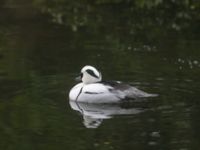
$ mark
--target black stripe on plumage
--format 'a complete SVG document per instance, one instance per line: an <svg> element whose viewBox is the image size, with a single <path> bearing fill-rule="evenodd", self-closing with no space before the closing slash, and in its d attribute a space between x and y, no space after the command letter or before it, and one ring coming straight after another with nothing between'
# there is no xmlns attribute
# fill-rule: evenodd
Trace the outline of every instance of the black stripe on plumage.
<svg viewBox="0 0 200 150"><path fill-rule="evenodd" d="M123 90L121 91L126 90L132 87L128 84L118 81L100 81L102 82L98 82L104 84L105 85L113 87L115 90Z"/></svg>
<svg viewBox="0 0 200 150"><path fill-rule="evenodd" d="M92 76L96 78L99 78L92 70L88 69L85 71Z"/></svg>

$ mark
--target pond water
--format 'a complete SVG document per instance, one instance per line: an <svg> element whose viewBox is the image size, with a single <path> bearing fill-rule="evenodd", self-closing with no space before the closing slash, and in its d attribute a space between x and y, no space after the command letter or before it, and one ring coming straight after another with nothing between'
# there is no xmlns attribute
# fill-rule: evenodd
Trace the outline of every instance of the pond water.
<svg viewBox="0 0 200 150"><path fill-rule="evenodd" d="M99 28L82 27L78 29L63 25L52 23L46 15L39 13L28 6L16 7L5 7L1 9L0 20L2 21L0 25L0 104L0 148L6 150L20 149L21 150L33 149L42 150L59 150L63 149L72 150L91 150L95 149L116 150L127 150L131 149L140 150L148 150L152 149L161 150L187 150L198 149L200 146L200 102L200 41L198 33L187 31L187 33L182 33L163 31L162 33L154 35L152 31L142 30L135 34L129 32L129 26L123 26L123 22L116 24L116 18L107 20L105 25ZM159 94L158 97L142 101L135 101L122 104L106 105L79 104L69 103L68 94L70 88L76 84L74 79L82 67L88 64L96 66L102 73L104 80L119 80L128 82L147 92Z"/></svg>

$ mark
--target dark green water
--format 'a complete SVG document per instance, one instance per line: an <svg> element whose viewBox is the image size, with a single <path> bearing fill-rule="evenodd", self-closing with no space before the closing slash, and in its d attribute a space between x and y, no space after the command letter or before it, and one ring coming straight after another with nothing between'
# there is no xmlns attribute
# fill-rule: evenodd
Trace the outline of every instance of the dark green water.
<svg viewBox="0 0 200 150"><path fill-rule="evenodd" d="M0 15L0 103L0 149L9 150L29 150L33 149L42 150L59 150L63 149L72 150L92 150L96 149L103 150L154 150L197 150L200 146L200 89L200 41L198 32L193 28L178 32L177 31L164 28L156 29L147 28L138 30L132 27L130 23L125 24L123 19L125 14L120 17L120 13L112 18L112 10L106 11L107 9L100 11L105 22L101 21L100 25L94 25L90 24L79 28L52 23L51 17L29 6L16 6L11 7L5 6L1 8ZM74 78L79 72L82 66L88 64L96 66L102 73L104 79L111 80L120 80L132 83L137 87L147 92L159 94L159 97L153 98L146 101L136 102L117 105L104 106L88 105L84 106L80 105L79 108L86 109L86 115L82 115L70 107L68 93L71 87L75 84Z"/></svg>

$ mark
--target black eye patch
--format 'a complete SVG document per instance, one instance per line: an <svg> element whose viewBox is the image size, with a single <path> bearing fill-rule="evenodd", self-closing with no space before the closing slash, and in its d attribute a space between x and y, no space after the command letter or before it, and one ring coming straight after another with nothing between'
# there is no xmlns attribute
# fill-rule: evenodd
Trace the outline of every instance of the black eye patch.
<svg viewBox="0 0 200 150"><path fill-rule="evenodd" d="M85 71L92 76L96 78L99 78L92 70L88 69Z"/></svg>

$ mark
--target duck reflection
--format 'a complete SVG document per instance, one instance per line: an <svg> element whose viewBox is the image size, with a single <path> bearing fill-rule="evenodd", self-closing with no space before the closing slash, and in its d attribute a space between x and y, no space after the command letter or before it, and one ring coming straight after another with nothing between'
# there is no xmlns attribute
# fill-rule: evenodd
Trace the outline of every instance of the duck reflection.
<svg viewBox="0 0 200 150"><path fill-rule="evenodd" d="M84 124L86 128L96 128L100 126L104 119L109 119L117 115L125 115L138 114L144 111L146 109L132 107L130 106L126 107L128 106L121 104L99 104L83 103L74 101L70 101L70 105L73 110L80 112L83 117L83 124Z"/></svg>

